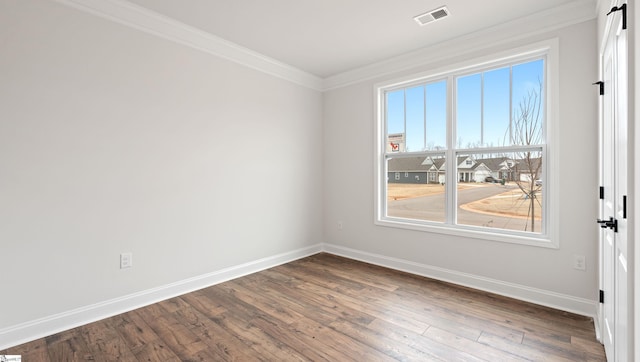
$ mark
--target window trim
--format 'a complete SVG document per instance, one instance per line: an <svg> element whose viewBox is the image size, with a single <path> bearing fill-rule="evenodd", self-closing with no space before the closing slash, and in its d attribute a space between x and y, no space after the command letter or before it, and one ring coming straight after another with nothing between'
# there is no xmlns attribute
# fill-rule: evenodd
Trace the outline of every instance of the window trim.
<svg viewBox="0 0 640 362"><path fill-rule="evenodd" d="M559 172L548 172L557 169L559 144L557 139L559 124L558 120L559 70L559 40L555 38L477 58L472 58L453 65L392 80L374 85L374 100L376 123L374 153L374 225L420 231L476 239L550 248L559 248L558 196ZM456 77L481 71L486 71L541 56L545 57L545 135L543 173L546 184L545 211L543 215L545 228L541 234L518 234L498 229L481 229L474 226L442 224L426 221L386 217L386 177L387 173L384 148L386 132L385 127L385 92L406 88L416 85L444 80L451 76ZM447 217L449 221L455 210L455 192L447 191L445 199ZM447 110L453 110L454 87L447 83ZM457 170L448 166L455 162L447 160L446 179L451 180ZM454 114L447 114L447 134L452 135ZM440 151L428 152L405 152L401 157L408 157L433 153L443 153ZM465 150L451 150L451 145L447 144L447 152L460 152ZM470 152L475 153L484 149L471 149Z"/></svg>

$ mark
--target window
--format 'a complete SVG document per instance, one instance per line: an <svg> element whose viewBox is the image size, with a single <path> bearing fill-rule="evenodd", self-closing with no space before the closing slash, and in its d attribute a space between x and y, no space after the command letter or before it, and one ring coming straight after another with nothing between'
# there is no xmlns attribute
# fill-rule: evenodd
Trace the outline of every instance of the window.
<svg viewBox="0 0 640 362"><path fill-rule="evenodd" d="M521 55L511 56L477 66L471 65L437 75L418 78L377 87L379 139L377 161L377 223L385 225L532 244L550 244L553 229L549 224L551 184L548 147L552 138L549 115L549 70L550 46ZM410 182L406 177L410 172L427 176ZM392 182L388 174L405 172L404 180L397 177Z"/></svg>

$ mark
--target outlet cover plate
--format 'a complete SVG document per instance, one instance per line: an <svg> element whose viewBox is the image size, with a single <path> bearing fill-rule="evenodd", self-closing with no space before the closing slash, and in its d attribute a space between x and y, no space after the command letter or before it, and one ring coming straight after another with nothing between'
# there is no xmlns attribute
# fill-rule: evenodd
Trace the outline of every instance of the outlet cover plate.
<svg viewBox="0 0 640 362"><path fill-rule="evenodd" d="M132 253L128 252L126 253L121 253L120 256L120 268L123 269L132 267Z"/></svg>

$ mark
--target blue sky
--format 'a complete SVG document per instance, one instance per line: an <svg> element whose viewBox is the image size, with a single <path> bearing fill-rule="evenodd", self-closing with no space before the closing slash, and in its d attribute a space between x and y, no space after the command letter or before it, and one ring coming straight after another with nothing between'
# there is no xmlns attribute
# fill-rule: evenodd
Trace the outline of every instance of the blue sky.
<svg viewBox="0 0 640 362"><path fill-rule="evenodd" d="M510 86L510 73L512 78L513 111L516 111L520 102L530 91L538 88L539 80L543 79L544 64L542 59L524 63L456 78L457 94L457 127L456 146L463 148L480 145L481 141L484 146L501 146L507 143L508 138ZM387 93L387 119L388 133L406 133L406 151L432 150L439 146L444 149L446 145L446 81L442 80L424 85ZM405 106L406 108L406 131L405 128Z"/></svg>

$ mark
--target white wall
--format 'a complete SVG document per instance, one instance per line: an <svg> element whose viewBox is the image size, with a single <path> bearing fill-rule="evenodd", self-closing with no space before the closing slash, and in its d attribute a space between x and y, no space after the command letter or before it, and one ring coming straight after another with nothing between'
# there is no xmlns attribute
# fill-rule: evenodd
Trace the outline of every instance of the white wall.
<svg viewBox="0 0 640 362"><path fill-rule="evenodd" d="M325 163L325 215L324 220L325 242L339 252L388 265L396 265L412 270L425 270L427 274L445 277L458 277L479 287L509 293L520 290L519 296L532 295L534 300L543 295L555 301L546 302L565 309L591 308L577 312L594 314L597 294L597 230L594 223L597 216L597 94L591 83L597 80L596 21L592 20L532 36L524 36L516 27L497 33L495 44L492 38L480 39L487 46L482 50L466 51L467 43L456 49L447 48L447 52L457 56L443 59L434 51L437 61L416 68L365 81L326 92L324 101ZM552 249L472 239L378 226L374 225L374 106L374 84L414 73L423 72L535 42L558 37L559 41L559 120L559 170L560 190L558 223L560 228L560 249ZM586 256L586 271L573 270L573 258L576 254ZM505 31L518 40L504 42ZM335 226L342 221L342 231ZM583 307L571 306L575 301ZM471 48L480 49L475 42Z"/></svg>
<svg viewBox="0 0 640 362"><path fill-rule="evenodd" d="M322 241L322 94L297 85L56 3L44 0L0 1L0 316L0 332L19 325L234 266L315 245ZM119 270L119 253L132 251L134 267Z"/></svg>

